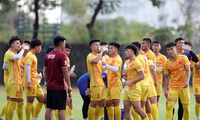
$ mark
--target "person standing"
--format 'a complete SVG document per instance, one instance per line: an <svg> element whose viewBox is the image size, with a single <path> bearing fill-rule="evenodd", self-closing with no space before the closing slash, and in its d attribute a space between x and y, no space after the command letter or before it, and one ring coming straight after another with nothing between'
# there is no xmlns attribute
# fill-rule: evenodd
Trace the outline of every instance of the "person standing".
<svg viewBox="0 0 200 120"><path fill-rule="evenodd" d="M68 92L69 94L72 90L68 72L67 59L66 55L63 52L65 48L65 40L67 39L62 36L57 36L53 38L54 46L55 44L55 49L49 53L45 56L45 60L44 64L43 73L45 80L47 84L47 102L46 100L47 109L45 115L45 120L51 120L52 111L56 109L60 110L58 112L58 114L59 120L65 120L66 118L66 103L67 95L66 90L68 87Z"/></svg>

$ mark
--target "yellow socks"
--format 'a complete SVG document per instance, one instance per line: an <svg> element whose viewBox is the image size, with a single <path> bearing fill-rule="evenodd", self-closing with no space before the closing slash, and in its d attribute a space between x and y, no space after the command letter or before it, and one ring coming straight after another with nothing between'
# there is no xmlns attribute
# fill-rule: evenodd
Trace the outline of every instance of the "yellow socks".
<svg viewBox="0 0 200 120"><path fill-rule="evenodd" d="M134 118L134 120L141 120L141 119L140 115L136 112L135 111L132 106L131 108L132 114Z"/></svg>
<svg viewBox="0 0 200 120"><path fill-rule="evenodd" d="M0 112L0 115L3 116L4 116L4 115L6 111L7 103L6 103Z"/></svg>
<svg viewBox="0 0 200 120"><path fill-rule="evenodd" d="M7 112L10 101L8 99L7 101L7 105L5 111L5 120L7 120Z"/></svg>
<svg viewBox="0 0 200 120"><path fill-rule="evenodd" d="M36 105L34 114L33 118L34 117L38 118L40 112L44 103L39 103L39 101Z"/></svg>
<svg viewBox="0 0 200 120"><path fill-rule="evenodd" d="M28 103L28 101L25 108L26 120L31 120L31 109L32 103Z"/></svg>
<svg viewBox="0 0 200 120"><path fill-rule="evenodd" d="M69 106L66 106L66 119L67 119L69 112Z"/></svg>
<svg viewBox="0 0 200 120"><path fill-rule="evenodd" d="M109 119L110 120L114 120L114 112L112 107L106 107Z"/></svg>
<svg viewBox="0 0 200 120"><path fill-rule="evenodd" d="M147 113L148 119L151 120L152 114L151 113Z"/></svg>
<svg viewBox="0 0 200 120"><path fill-rule="evenodd" d="M149 118L147 117L145 118L141 120L149 120Z"/></svg>
<svg viewBox="0 0 200 120"><path fill-rule="evenodd" d="M151 104L151 112L154 120L158 120L158 109L156 104Z"/></svg>
<svg viewBox="0 0 200 120"><path fill-rule="evenodd" d="M17 102L15 101L11 101L10 100L9 105L7 109L7 119L9 120L13 120L13 115L17 105Z"/></svg>
<svg viewBox="0 0 200 120"><path fill-rule="evenodd" d="M190 119L190 115L189 104L182 104L184 112L183 116L184 120L189 120Z"/></svg>
<svg viewBox="0 0 200 120"><path fill-rule="evenodd" d="M73 109L71 108L69 108L69 116L73 116Z"/></svg>
<svg viewBox="0 0 200 120"><path fill-rule="evenodd" d="M33 103L31 107L31 111L32 117L34 116L35 108L35 104Z"/></svg>
<svg viewBox="0 0 200 120"><path fill-rule="evenodd" d="M166 120L171 120L172 118L173 109L175 105L175 102L171 101L166 102L168 103L167 106L166 116ZM184 120L185 120L185 119L184 118Z"/></svg>
<svg viewBox="0 0 200 120"><path fill-rule="evenodd" d="M121 110L119 106L116 106L114 107L116 120L121 120Z"/></svg>
<svg viewBox="0 0 200 120"><path fill-rule="evenodd" d="M58 110L54 110L55 115L55 119L58 120L59 120L58 115Z"/></svg>
<svg viewBox="0 0 200 120"><path fill-rule="evenodd" d="M98 120L103 111L103 107L97 106L95 110L94 116L94 120Z"/></svg>
<svg viewBox="0 0 200 120"><path fill-rule="evenodd" d="M88 120L93 120L94 116L95 108L92 107L91 108L89 104L88 115Z"/></svg>
<svg viewBox="0 0 200 120"><path fill-rule="evenodd" d="M17 108L17 112L18 118L19 120L23 120L23 108L24 102L18 102Z"/></svg>
<svg viewBox="0 0 200 120"><path fill-rule="evenodd" d="M103 112L101 112L99 117L102 118L104 117L104 107L102 110Z"/></svg>
<svg viewBox="0 0 200 120"><path fill-rule="evenodd" d="M197 119L199 119L200 117L200 104L196 102L195 105L195 110Z"/></svg>

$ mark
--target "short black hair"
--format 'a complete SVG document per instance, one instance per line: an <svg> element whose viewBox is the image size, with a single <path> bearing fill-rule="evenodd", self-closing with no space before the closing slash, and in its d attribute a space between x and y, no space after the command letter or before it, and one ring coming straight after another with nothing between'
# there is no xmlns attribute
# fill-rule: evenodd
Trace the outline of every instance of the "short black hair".
<svg viewBox="0 0 200 120"><path fill-rule="evenodd" d="M108 45L108 43L106 42L101 42L100 45Z"/></svg>
<svg viewBox="0 0 200 120"><path fill-rule="evenodd" d="M114 41L114 42L109 43L109 45L113 45L114 47L119 49L120 48L120 44L118 42Z"/></svg>
<svg viewBox="0 0 200 120"><path fill-rule="evenodd" d="M175 43L176 43L181 40L185 40L181 37L179 37L175 39Z"/></svg>
<svg viewBox="0 0 200 120"><path fill-rule="evenodd" d="M31 42L27 40L25 40L24 43L26 43L30 45L31 45Z"/></svg>
<svg viewBox="0 0 200 120"><path fill-rule="evenodd" d="M135 55L136 55L137 51L137 49L135 45L131 44L128 45L128 47L127 45L125 49L132 49L133 50Z"/></svg>
<svg viewBox="0 0 200 120"><path fill-rule="evenodd" d="M166 48L172 47L177 45L173 42L170 42L166 44Z"/></svg>
<svg viewBox="0 0 200 120"><path fill-rule="evenodd" d="M154 43L152 44L157 43L155 44L160 44L161 46L161 42L156 40L152 42Z"/></svg>
<svg viewBox="0 0 200 120"><path fill-rule="evenodd" d="M130 44L132 44L139 48L140 50L141 48L141 44L138 42L133 42Z"/></svg>
<svg viewBox="0 0 200 120"><path fill-rule="evenodd" d="M61 43L65 42L63 41L67 39L66 38L62 36L58 35L59 36L55 36L53 39L53 40L55 47L58 47L60 44Z"/></svg>
<svg viewBox="0 0 200 120"><path fill-rule="evenodd" d="M35 38L37 39L33 39L31 42L31 48L36 48L34 47L38 46L42 45L42 43L39 39Z"/></svg>
<svg viewBox="0 0 200 120"><path fill-rule="evenodd" d="M68 43L66 43L65 46L65 48L71 49L71 45Z"/></svg>
<svg viewBox="0 0 200 120"><path fill-rule="evenodd" d="M21 44L21 42L19 36L12 36L9 42L11 48L11 44L12 44L17 40L19 40Z"/></svg>
<svg viewBox="0 0 200 120"><path fill-rule="evenodd" d="M152 39L149 37L145 37L141 40L143 41L147 41L150 45L152 43Z"/></svg>
<svg viewBox="0 0 200 120"><path fill-rule="evenodd" d="M48 48L47 46L46 53L47 54L53 50L54 50L54 47L53 46L49 46Z"/></svg>
<svg viewBox="0 0 200 120"><path fill-rule="evenodd" d="M100 42L100 40L96 39L94 39L89 42L90 47L92 44L92 43L96 42Z"/></svg>
<svg viewBox="0 0 200 120"><path fill-rule="evenodd" d="M185 41L184 44L187 45L192 46L192 42L188 41Z"/></svg>

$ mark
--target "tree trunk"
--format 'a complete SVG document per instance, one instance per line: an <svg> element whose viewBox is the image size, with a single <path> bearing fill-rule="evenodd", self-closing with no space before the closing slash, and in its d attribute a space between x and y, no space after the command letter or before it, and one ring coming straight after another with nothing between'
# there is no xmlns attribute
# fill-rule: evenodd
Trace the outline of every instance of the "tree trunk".
<svg viewBox="0 0 200 120"><path fill-rule="evenodd" d="M99 12L102 8L102 5L104 1L103 0L99 0L99 2L96 8L95 7L95 11L92 17L91 22L86 25L89 32L90 38L93 39L94 38L94 34L93 27L97 16Z"/></svg>
<svg viewBox="0 0 200 120"><path fill-rule="evenodd" d="M39 17L38 13L39 5L39 0L34 0L34 4L35 8L34 10L35 16L35 21L33 26L34 28L33 39L37 38L38 34L38 32L37 32L39 29Z"/></svg>

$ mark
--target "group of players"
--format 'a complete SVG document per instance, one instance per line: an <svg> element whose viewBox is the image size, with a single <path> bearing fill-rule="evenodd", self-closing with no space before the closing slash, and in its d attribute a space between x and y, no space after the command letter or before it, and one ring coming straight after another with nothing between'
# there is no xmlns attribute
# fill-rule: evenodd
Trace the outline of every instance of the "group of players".
<svg viewBox="0 0 200 120"><path fill-rule="evenodd" d="M163 71L165 75L165 85L164 94L167 99L166 106L166 120L171 120L173 115L173 109L178 98L179 100L179 119L189 120L190 116L190 112L189 108L190 102L190 94L189 83L192 69L194 69L193 80L193 90L196 100L195 108L197 119L200 119L200 76L199 63L200 55L195 55L192 51L192 46L191 42L184 42L184 38L178 38L173 42L166 43L166 49L169 56L168 59L158 51L162 50L160 41L153 41L147 37L142 39L141 45L139 42L134 42L126 46L124 53L127 59L122 68L122 60L118 53L120 46L120 44L116 42L109 43L109 51L110 57L106 54L108 51L108 44L99 40L91 40L89 44L92 51L87 57L87 63L88 73L82 76L77 83L82 97L84 101L84 105L82 110L84 120L97 120L103 117L104 107L105 105L110 120L114 120L114 115L117 120L121 120L121 109L119 105L121 97L121 93L123 88L125 89L123 101L124 107L124 120L130 120L132 115L135 120L147 120L151 119L158 120L158 108L159 98L162 92ZM23 91L25 91L27 102L25 107L26 119L30 120L32 114L32 120L37 120L43 105L46 107L46 92L44 93L39 83L42 79L42 75L38 74L37 67L37 59L35 55L41 51L42 43L39 39L34 39L31 41L23 41L20 36L12 36L9 43L11 47L5 52L3 65L4 73L4 81L6 88L7 98L7 102L2 109L0 113L0 119L3 119L4 114L6 120L12 120L15 109L17 108L18 119L23 120ZM68 56L70 53L71 47L69 44L65 44L65 49L61 51L66 55L67 63L63 63L64 66L68 66L67 74L71 77L76 77L76 74L69 70L70 66L70 62ZM69 93L66 104L66 115L70 115L69 119L73 119L72 104L71 93ZM64 44L60 42L61 35L54 38L55 47ZM60 120L61 116L60 109L55 110L55 118ZM47 50L48 58L52 59L55 57L48 53L55 48L50 46ZM35 107L33 102L36 97L38 101ZM71 86L68 80L68 90ZM54 116L50 114L50 118L53 120ZM52 105L48 101L47 107ZM47 83L47 90L49 85L51 83ZM43 67L45 70L48 65ZM61 41L65 41L64 37ZM153 51L150 50L151 45ZM59 42L56 43L57 38ZM44 77L48 80L47 76Z"/></svg>
<svg viewBox="0 0 200 120"><path fill-rule="evenodd" d="M26 107L25 105L26 120L38 120L38 117L43 105L45 105L44 106L46 110L46 102L47 90L44 94L42 88L39 84L42 78L42 74L38 74L37 67L37 62L36 53L40 53L42 46L42 42L38 39L34 39L30 42L31 41L23 41L21 37L19 36L12 36L9 42L10 46L10 47L6 52L4 56L4 61L3 65L4 73L4 83L6 88L7 98L7 102L4 106L0 112L0 120L2 120L4 115L5 115L5 120L12 120L15 109L17 108L17 115L19 120L23 120L23 108L24 102L23 91L25 91L26 96L27 100ZM69 120L73 120L72 99L72 98L68 96L68 98L66 102L66 116L70 115L69 116ZM66 43L63 52L66 56L70 54L71 47L70 45ZM51 120L59 120L58 113L59 110L55 110L55 115L51 116ZM54 46L50 46L46 51L46 53L48 53L53 50L54 50ZM73 77L77 77L75 73L69 70L69 76ZM68 69L70 68L70 62L68 57L67 57L67 61ZM35 107L34 102L35 97L38 101L38 102Z"/></svg>
<svg viewBox="0 0 200 120"><path fill-rule="evenodd" d="M167 100L166 105L166 120L171 120L173 117L173 112L176 101L179 99L179 105L178 120L190 120L190 112L189 108L190 102L190 90L189 85L192 68L194 69L193 78L193 91L196 99L195 110L197 119L200 119L200 89L199 84L200 77L199 70L200 66L199 63L200 55L196 56L192 51L192 43L188 41L184 41L184 39L180 37L174 40L176 42L170 42L166 44L166 48L169 58L160 53L161 47L161 42L157 41L152 41L148 36L142 39L141 45L139 42L134 42L126 46L124 53L127 59L124 63L123 69L122 66L122 60L118 53L120 46L120 44L116 42L109 43L109 53L111 57L107 56L108 48L108 44L99 40L91 40L89 44L92 51L86 58L88 73L83 75L77 82L82 97L84 101L83 109L83 114L84 120L97 120L103 116L104 106L106 106L107 113L110 120L114 120L114 115L117 120L121 120L121 110L119 106L123 86L125 90L123 99L124 111L124 120L131 120L131 114L135 120L154 120L158 120L158 111L159 99L162 94L162 90L163 72L165 75L165 83L164 94ZM106 87L105 86L105 77L107 80ZM153 51L149 48L151 47Z"/></svg>

